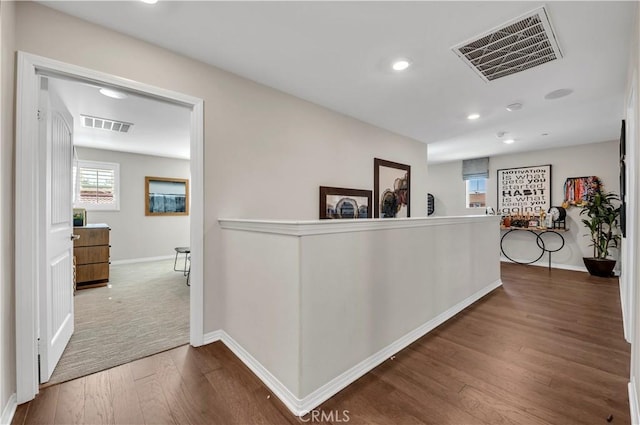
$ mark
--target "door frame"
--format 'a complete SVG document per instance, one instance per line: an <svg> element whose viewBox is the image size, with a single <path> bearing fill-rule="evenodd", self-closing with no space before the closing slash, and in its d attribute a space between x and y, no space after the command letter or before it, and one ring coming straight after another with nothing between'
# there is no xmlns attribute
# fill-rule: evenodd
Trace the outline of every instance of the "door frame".
<svg viewBox="0 0 640 425"><path fill-rule="evenodd" d="M101 72L24 52L18 50L17 64L16 111L15 206L15 282L16 312L16 378L18 404L32 400L38 392L37 337L39 311L38 290L40 256L37 249L44 236L38 225L38 181L42 171L38 166L38 75L43 74L83 80L124 89L189 107L191 111L190 128L191 207L190 214L191 277L190 298L190 344L194 346L204 345L204 296L203 273L204 217L204 103L202 99Z"/></svg>

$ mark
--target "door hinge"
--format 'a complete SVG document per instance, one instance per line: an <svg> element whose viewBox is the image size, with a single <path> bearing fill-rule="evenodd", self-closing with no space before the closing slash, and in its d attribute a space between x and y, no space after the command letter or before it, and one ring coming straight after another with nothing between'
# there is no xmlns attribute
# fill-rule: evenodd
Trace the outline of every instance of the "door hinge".
<svg viewBox="0 0 640 425"><path fill-rule="evenodd" d="M39 122L42 118L42 112L41 110L37 110L37 119Z"/></svg>

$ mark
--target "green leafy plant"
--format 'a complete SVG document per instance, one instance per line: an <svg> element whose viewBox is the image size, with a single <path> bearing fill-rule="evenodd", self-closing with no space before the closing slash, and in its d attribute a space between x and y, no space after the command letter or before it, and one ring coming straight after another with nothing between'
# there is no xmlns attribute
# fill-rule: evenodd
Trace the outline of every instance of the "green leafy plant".
<svg viewBox="0 0 640 425"><path fill-rule="evenodd" d="M613 247L617 247L620 240L620 235L617 230L618 226L617 220L620 215L619 198L614 192L596 192L594 195L588 198L587 203L581 207L580 215L586 215L588 219L582 219L582 223L590 230L591 245L594 250L594 258L601 259L606 259L609 255L609 248Z"/></svg>

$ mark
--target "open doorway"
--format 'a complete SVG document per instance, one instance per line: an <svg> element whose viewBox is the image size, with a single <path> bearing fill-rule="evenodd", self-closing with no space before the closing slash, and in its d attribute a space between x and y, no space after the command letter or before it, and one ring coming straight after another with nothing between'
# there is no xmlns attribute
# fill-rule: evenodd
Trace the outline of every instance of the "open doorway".
<svg viewBox="0 0 640 425"><path fill-rule="evenodd" d="M54 384L77 378L189 343L189 290L190 242L189 238L190 124L190 108L130 91L108 89L92 82L51 76L47 78L47 97L54 97L71 118L73 129L72 192L70 196L74 210L74 287L74 332L53 371L40 370L40 383Z"/></svg>
<svg viewBox="0 0 640 425"><path fill-rule="evenodd" d="M18 404L33 399L38 390L38 341L41 334L38 305L42 289L42 272L38 269L45 260L37 248L46 242L46 235L39 225L41 217L39 197L42 184L48 177L45 168L39 167L39 161L43 156L38 135L39 122L38 107L40 76L77 80L139 95L148 96L186 107L189 112L190 153L191 205L189 220L190 270L189 311L189 342L196 347L203 344L203 273L202 269L203 235L203 103L200 99L99 72L33 55L18 52L16 165L16 221L16 279L20 284L16 286L17 394Z"/></svg>

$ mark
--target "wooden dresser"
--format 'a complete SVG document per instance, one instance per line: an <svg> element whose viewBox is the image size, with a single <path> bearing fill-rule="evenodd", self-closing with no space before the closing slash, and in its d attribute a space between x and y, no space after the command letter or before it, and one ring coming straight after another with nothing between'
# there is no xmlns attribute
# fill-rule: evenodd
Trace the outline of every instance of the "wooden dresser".
<svg viewBox="0 0 640 425"><path fill-rule="evenodd" d="M106 224L90 224L82 227L74 227L74 234L80 236L79 239L74 240L74 253L76 264L76 285L77 289L81 289L100 286L106 286L109 279L110 237L110 227Z"/></svg>

